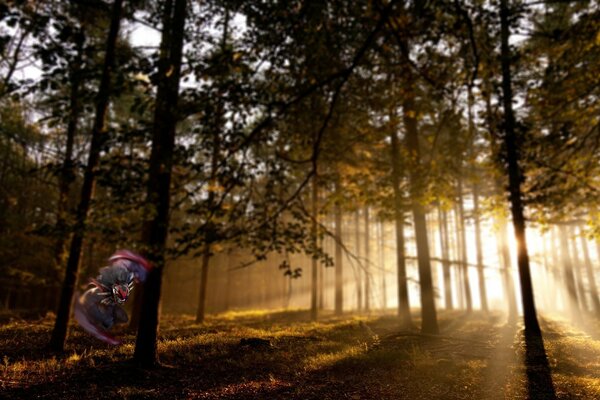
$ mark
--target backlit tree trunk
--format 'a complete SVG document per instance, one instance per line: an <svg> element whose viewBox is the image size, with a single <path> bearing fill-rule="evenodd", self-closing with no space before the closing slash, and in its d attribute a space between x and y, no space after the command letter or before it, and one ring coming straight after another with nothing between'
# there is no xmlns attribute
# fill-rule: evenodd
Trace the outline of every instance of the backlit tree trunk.
<svg viewBox="0 0 600 400"><path fill-rule="evenodd" d="M483 254L481 233L480 220L478 186L474 185L473 189L474 205L473 214L474 212L475 226L476 256L477 263L478 279L480 296L481 304L481 308L484 312L488 312L487 292L486 288L484 271L483 260Z"/></svg>
<svg viewBox="0 0 600 400"><path fill-rule="evenodd" d="M77 53L70 67L70 76L69 115L66 134L66 145L64 158L59 177L59 191L56 230L57 234L57 241L55 245L55 266L58 279L62 278L60 272L64 264L66 257L66 244L68 237L67 223L68 207L68 198L71 185L75 178L75 172L73 162L73 150L75 137L78 129L81 108L80 89L82 81L81 72L81 67L83 52L83 45L84 37L82 34L77 43Z"/></svg>
<svg viewBox="0 0 600 400"><path fill-rule="evenodd" d="M448 231L447 214L445 210L442 210L441 206L438 206L439 226L441 249L442 265L443 271L444 293L445 307L450 310L453 309L452 291L451 282L451 268L449 250L449 240Z"/></svg>
<svg viewBox="0 0 600 400"><path fill-rule="evenodd" d="M564 277L563 277L567 290L567 309L571 317L578 321L580 312L579 306L579 302L573 268L572 260L569 249L568 240L568 235L566 227L562 223L559 227L559 236L561 252L561 258Z"/></svg>
<svg viewBox="0 0 600 400"><path fill-rule="evenodd" d="M400 151L396 129L397 129L396 117L392 114L391 133L391 151L392 173L392 181L395 203L394 210L394 214L396 233L396 248L397 270L398 304L398 314L402 327L411 327L412 325L408 293L408 286L406 270L405 248L404 239L404 218L402 193L400 189L401 174L400 167Z"/></svg>
<svg viewBox="0 0 600 400"><path fill-rule="evenodd" d="M584 265L588 282L590 289L590 293L593 310L596 316L600 316L600 301L598 297L598 291L591 260L589 252L588 243L585 234L584 230L580 227L580 234L579 236L583 254L584 260Z"/></svg>
<svg viewBox="0 0 600 400"><path fill-rule="evenodd" d="M515 120L512 105L513 98L511 76L511 53L509 45L509 13L507 0L501 0L500 7L501 29L501 50L502 84L504 116L504 142L506 150L506 164L509 186L511 210L517 246L517 254L525 328L525 333L537 337L541 337L541 331L538 322L531 279L528 250L526 239L526 228L522 198L521 184L523 175L519 162L519 152L515 128Z"/></svg>
<svg viewBox="0 0 600 400"><path fill-rule="evenodd" d="M96 179L96 174L100 158L100 151L106 136L106 116L109 103L112 71L115 59L115 51L120 25L123 0L115 0L113 4L110 26L106 44L106 49L103 67L96 103L96 111L92 131L92 135L88 159L84 175L84 179L76 214L75 226L71 241L65 275L61 293L57 316L49 345L53 350L62 351L64 347L75 284L77 280L82 247L90 205L93 196Z"/></svg>
<svg viewBox="0 0 600 400"><path fill-rule="evenodd" d="M335 290L334 307L336 315L341 315L343 311L343 271L342 248L341 244L342 238L342 212L340 203L341 187L340 178L338 177L335 183L336 200L334 205L335 233Z"/></svg>
<svg viewBox="0 0 600 400"><path fill-rule="evenodd" d="M574 227L568 226L566 229L568 236L568 242L570 246L571 262L575 278L577 292L578 292L579 305L581 309L586 312L590 309L588 306L587 298L584 286L583 281L581 270L581 260L579 256L579 252L577 246L577 242L576 233Z"/></svg>
<svg viewBox="0 0 600 400"><path fill-rule="evenodd" d="M314 247L316 251L318 244L317 230L318 218L318 186L317 175L316 172L312 179L311 192L311 205L312 211L311 238ZM318 316L318 274L318 259L313 255L311 261L311 320L316 321Z"/></svg>
<svg viewBox="0 0 600 400"><path fill-rule="evenodd" d="M416 239L421 302L422 322L421 332L435 334L439 333L433 287L427 230L424 207L421 203L421 195L424 184L421 172L419 141L418 143L417 111L415 106L413 89L409 84L403 103L403 114L406 133L406 142L410 164L410 188L414 226Z"/></svg>
<svg viewBox="0 0 600 400"><path fill-rule="evenodd" d="M361 265L362 265L362 260L358 266L358 270L356 274L356 284L357 306L357 310L361 311L363 307L363 286L362 277L363 273ZM355 253L360 261L361 255L360 224L360 219L359 208L355 212Z"/></svg>
<svg viewBox="0 0 600 400"><path fill-rule="evenodd" d="M463 187L462 178L458 177L457 194L457 208L458 214L457 214L460 237L460 269L461 273L464 296L465 297L466 309L469 314L472 310L472 296L470 286L470 281L468 271L468 267L467 244L464 209Z"/></svg>
<svg viewBox="0 0 600 400"><path fill-rule="evenodd" d="M179 87L187 1L183 0L167 0L164 5L163 24L158 75L158 84L152 132L152 146L150 159L149 177L146 202L156 211L144 223L142 230L142 242L145 247L145 253L154 266L145 282L140 319L134 354L134 360L144 367L149 367L157 364L157 343L162 277L165 260L165 252L168 229L170 202L170 186L177 117L177 107L179 96Z"/></svg>
<svg viewBox="0 0 600 400"><path fill-rule="evenodd" d="M385 227L383 219L379 219L378 225L379 245L379 266L381 270L381 295L382 307L384 310L387 309L387 287L386 280L387 276L386 272L385 251Z"/></svg>
<svg viewBox="0 0 600 400"><path fill-rule="evenodd" d="M211 164L209 180L209 190L207 200L208 218L210 219L206 221L205 236L205 243L202 256L199 295L196 316L196 322L201 323L205 320L206 298L209 276L210 260L213 255L213 248L212 243L216 238L215 225L211 219L213 211L217 206L215 200L216 194L219 184L217 177L221 146L221 131L225 125L224 116L225 111L222 97L224 94L220 88L214 115L214 122L212 136L212 145ZM223 54L226 52L227 46L229 26L229 12L226 8L225 13L220 47Z"/></svg>
<svg viewBox="0 0 600 400"><path fill-rule="evenodd" d="M371 279L370 272L370 220L369 222L370 215L368 206L364 206L364 219L365 235L364 239L365 247L365 267L364 276L365 300L364 304L366 312L370 311L370 298L371 294L370 277Z"/></svg>

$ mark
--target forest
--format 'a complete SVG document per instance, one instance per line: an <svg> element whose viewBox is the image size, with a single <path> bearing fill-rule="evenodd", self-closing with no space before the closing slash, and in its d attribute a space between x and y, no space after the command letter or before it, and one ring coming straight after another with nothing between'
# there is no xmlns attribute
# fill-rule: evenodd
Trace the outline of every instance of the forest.
<svg viewBox="0 0 600 400"><path fill-rule="evenodd" d="M0 0L0 398L12 399L472 399L600 399L600 2L596 0L203 0L76 0L64 1ZM129 277L105 283L109 272L123 267Z"/></svg>

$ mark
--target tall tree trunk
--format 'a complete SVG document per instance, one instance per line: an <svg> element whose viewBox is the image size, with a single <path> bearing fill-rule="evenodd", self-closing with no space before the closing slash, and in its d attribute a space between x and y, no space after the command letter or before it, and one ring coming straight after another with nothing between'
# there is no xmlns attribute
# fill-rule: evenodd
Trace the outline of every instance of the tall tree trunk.
<svg viewBox="0 0 600 400"><path fill-rule="evenodd" d="M559 227L559 236L561 252L561 259L563 267L564 280L567 290L567 302L566 306L568 311L573 319L578 320L580 314L579 301L575 279L572 260L569 249L568 240L568 233L566 228L562 223Z"/></svg>
<svg viewBox="0 0 600 400"><path fill-rule="evenodd" d="M460 256L461 260L460 268L462 277L462 281L467 313L472 312L472 295L471 291L468 267L467 244L465 221L463 187L462 179L459 175L457 189L457 197L458 223L460 235Z"/></svg>
<svg viewBox="0 0 600 400"><path fill-rule="evenodd" d="M501 52L502 82L504 117L504 142L506 150L507 172L509 183L511 210L517 246L518 263L525 328L525 333L535 337L541 337L541 332L538 321L531 279L528 250L526 239L526 226L522 198L521 184L523 175L519 162L519 152L515 128L515 122L512 105L513 98L511 76L511 56L509 44L509 12L506 0L501 0L500 8L501 28Z"/></svg>
<svg viewBox="0 0 600 400"><path fill-rule="evenodd" d="M579 236L583 254L584 260L584 265L589 286L592 306L593 311L596 316L600 318L600 301L598 295L598 291L591 260L589 252L588 243L585 234L584 229L580 226L579 230L580 234Z"/></svg>
<svg viewBox="0 0 600 400"><path fill-rule="evenodd" d="M318 185L317 176L316 172L312 179L311 204L312 211L311 238L315 251L318 245L318 191ZM317 302L318 298L318 260L314 254L311 258L311 318L312 321L316 321L318 316L318 306Z"/></svg>
<svg viewBox="0 0 600 400"><path fill-rule="evenodd" d="M96 105L96 111L93 125L91 143L79 202L77 210L74 231L72 235L64 281L62 288L57 316L49 345L53 350L62 351L65 343L73 293L78 274L82 247L90 204L94 192L96 171L98 167L100 156L100 151L106 136L106 116L110 97L112 68L115 60L115 51L121 19L123 0L115 0L113 4L111 20L106 46L106 50Z"/></svg>
<svg viewBox="0 0 600 400"><path fill-rule="evenodd" d="M400 189L401 174L400 165L399 141L396 130L397 129L396 116L392 114L391 135L391 151L392 173L392 182L395 202L394 207L394 213L396 233L397 280L398 296L398 314L400 321L402 327L408 328L413 326L410 310L410 306L408 294L408 285L406 269L404 234L404 218L402 193Z"/></svg>
<svg viewBox="0 0 600 400"><path fill-rule="evenodd" d="M466 309L465 302L464 270L463 265L465 262L463 256L465 252L463 251L460 219L460 213L458 203L457 201L453 207L454 221L454 249L457 266L455 270L455 279L458 298L458 309Z"/></svg>
<svg viewBox="0 0 600 400"><path fill-rule="evenodd" d="M358 266L358 270L356 276L356 284L357 306L357 310L361 311L363 307L363 297L362 266L362 261ZM359 261L362 255L361 252L360 229L360 215L358 207L355 213L355 252Z"/></svg>
<svg viewBox="0 0 600 400"><path fill-rule="evenodd" d="M370 271L370 220L369 222L370 215L368 206L365 206L364 211L364 216L365 238L364 236L365 244L365 269L364 273L365 291L365 300L364 304L365 308L365 311L369 312L371 307L370 302L371 291L370 280L371 276Z"/></svg>
<svg viewBox="0 0 600 400"><path fill-rule="evenodd" d="M381 217L378 224L379 242L379 266L381 270L381 279L382 307L383 311L387 309L387 291L386 278L387 278L385 258L385 227L384 222Z"/></svg>
<svg viewBox="0 0 600 400"><path fill-rule="evenodd" d="M146 203L157 210L144 223L142 231L142 242L146 248L146 253L153 265L144 287L143 300L134 354L134 360L144 367L149 367L157 364L157 342L162 276L165 260L165 251L168 229L170 202L170 187L179 93L179 85L184 37L184 29L186 14L186 0L167 0L164 5L163 28L158 74L159 78L153 124L149 176Z"/></svg>
<svg viewBox="0 0 600 400"><path fill-rule="evenodd" d="M510 252L507 241L507 218L502 214L497 220L496 240L499 258L502 262L501 273L505 298L507 299L508 310L508 320L509 324L514 324L517 320L517 309L514 285L512 274ZM486 114L486 121L489 133L490 151L497 159L497 165L501 165L501 161L499 145L496 138L497 134L494 121L494 115L492 109L491 98L492 86L488 78L485 81L486 88L485 92ZM496 195L500 198L504 197L502 187L504 183L500 174L496 174L494 181L494 188Z"/></svg>
<svg viewBox="0 0 600 400"><path fill-rule="evenodd" d="M478 176L473 176L474 181L472 186L473 202L474 203L473 214L475 229L476 257L476 261L478 276L479 293L482 311L488 313L487 295L485 283L485 278L483 264L483 259L481 237L479 203L479 189L477 181ZM470 146L469 149L471 162L475 164L475 141L477 135L473 119L473 107L474 99L472 89L472 83L468 83L468 129Z"/></svg>
<svg viewBox="0 0 600 400"><path fill-rule="evenodd" d="M488 312L487 292L486 288L484 271L483 260L483 254L481 233L479 203L479 193L478 186L476 183L473 187L474 207L473 214L474 212L475 228L476 254L477 263L478 279L480 296L481 308L484 312Z"/></svg>
<svg viewBox="0 0 600 400"><path fill-rule="evenodd" d="M65 154L59 177L59 191L57 217L56 227L57 239L55 246L55 269L57 281L62 278L61 273L66 257L66 244L68 237L67 223L68 205L69 194L71 185L75 178L75 174L73 162L73 152L74 142L77 131L81 108L80 90L82 78L81 75L81 68L83 53L84 36L80 34L80 38L76 43L77 52L74 60L70 66L70 85L69 106L70 112L67 125Z"/></svg>
<svg viewBox="0 0 600 400"><path fill-rule="evenodd" d="M324 283L325 276L324 265L321 263L319 263L318 290L318 309L323 311L325 304L324 294L325 288L325 281ZM324 251L329 254L324 248L324 240L322 234L318 239L319 247Z"/></svg>
<svg viewBox="0 0 600 400"><path fill-rule="evenodd" d="M335 306L334 305L336 315L341 315L343 312L343 288L344 284L343 279L343 269L342 248L341 244L342 240L342 212L340 203L341 189L341 185L340 178L337 176L335 184L336 200L334 206L335 232L335 296L334 300Z"/></svg>
<svg viewBox="0 0 600 400"><path fill-rule="evenodd" d="M199 290L198 305L196 311L196 323L200 323L204 322L206 310L206 301L208 285L209 273L210 262L211 256L211 245L207 241L204 245L202 253L201 263L200 282Z"/></svg>
<svg viewBox="0 0 600 400"><path fill-rule="evenodd" d="M217 171L220 157L221 143L220 135L222 129L225 124L224 118L223 90L219 89L216 108L214 115L214 123L212 135L212 143L211 166L209 180L209 189L207 201L207 207L209 211L207 214L209 219L206 223L205 234L205 243L202 256L200 286L197 311L196 314L196 323L202 323L205 318L205 306L209 275L210 261L213 248L212 244L216 239L217 234L215 225L211 219L216 206L215 201L215 191L218 186ZM221 52L225 53L227 46L229 27L229 12L226 7L225 12L222 37L221 38Z"/></svg>
<svg viewBox="0 0 600 400"><path fill-rule="evenodd" d="M568 242L571 248L571 260L575 277L578 294L579 303L581 310L587 312L591 309L588 306L586 292L584 287L583 280L581 270L581 262L577 245L576 235L575 228L571 226L566 227L568 238Z"/></svg>
<svg viewBox="0 0 600 400"><path fill-rule="evenodd" d="M551 228L550 243L551 243L550 252L552 258L554 282L559 284L555 285L559 289L556 294L556 299L561 298L561 303L565 308L565 312L568 312L569 306L569 295L566 291L565 284L563 264L562 260L557 249L561 248L561 244L559 236L559 231L557 234L557 227ZM557 306L557 310L561 309Z"/></svg>
<svg viewBox="0 0 600 400"><path fill-rule="evenodd" d="M449 240L448 231L447 214L445 210L442 210L442 207L438 205L439 224L439 228L441 248L441 252L443 273L444 291L445 307L449 310L453 309L452 291L451 282L451 270L449 250Z"/></svg>
<svg viewBox="0 0 600 400"><path fill-rule="evenodd" d="M413 88L409 86L403 102L403 115L406 134L406 142L410 163L410 187L413 217L416 239L421 302L422 322L421 332L435 335L439 332L433 287L427 230L424 207L421 203L421 197L424 185L420 162L420 152L418 139L417 114L413 96Z"/></svg>

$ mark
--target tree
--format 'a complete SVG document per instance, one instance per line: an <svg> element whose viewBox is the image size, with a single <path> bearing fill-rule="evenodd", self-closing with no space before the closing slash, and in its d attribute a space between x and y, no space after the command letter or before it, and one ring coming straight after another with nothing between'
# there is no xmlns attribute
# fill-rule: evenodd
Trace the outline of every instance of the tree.
<svg viewBox="0 0 600 400"><path fill-rule="evenodd" d="M148 207L154 211L147 216L142 231L142 241L146 248L145 252L153 266L144 287L143 300L134 354L134 360L144 367L149 367L158 363L157 350L157 341L162 275L165 264L165 251L169 222L171 173L175 140L180 80L186 16L187 0L169 0L164 3L158 78L158 83L152 131L152 146L150 158L150 168L146 203Z"/></svg>
<svg viewBox="0 0 600 400"><path fill-rule="evenodd" d="M432 279L425 213L422 203L423 186L427 183L422 174L421 166L417 120L417 116L419 111L415 103L415 89L411 84L411 78L408 74L404 91L403 114L410 170L410 184L411 204L417 247L421 302L422 322L421 332L435 335L439 332Z"/></svg>
<svg viewBox="0 0 600 400"><path fill-rule="evenodd" d="M506 0L501 0L500 7L501 29L501 49L502 83L504 114L504 142L506 154L506 171L508 176L511 211L515 235L517 243L517 254L525 328L526 334L535 337L541 337L541 332L538 321L532 287L528 252L525 232L526 228L521 188L523 173L519 164L519 152L515 126L515 119L512 104L513 100L511 76L511 51L509 45L510 28L509 21L511 14Z"/></svg>
<svg viewBox="0 0 600 400"><path fill-rule="evenodd" d="M402 327L411 327L412 325L408 293L408 285L406 267L404 236L404 211L403 196L401 190L401 180L402 176L400 162L400 149L397 130L398 123L395 111L391 111L390 120L390 144L392 171L392 182L394 194L394 217L396 233L396 251L397 273L398 299L398 314Z"/></svg>
<svg viewBox="0 0 600 400"><path fill-rule="evenodd" d="M91 144L78 206L77 210L74 230L71 241L67 266L56 320L49 346L55 350L62 351L64 347L74 288L77 278L83 240L85 233L85 227L96 180L96 172L100 157L100 152L106 136L106 116L110 97L111 77L115 59L115 51L120 25L123 4L123 0L115 0L112 9L110 26L106 44L106 50L101 79L99 87L96 105L96 111L91 136Z"/></svg>

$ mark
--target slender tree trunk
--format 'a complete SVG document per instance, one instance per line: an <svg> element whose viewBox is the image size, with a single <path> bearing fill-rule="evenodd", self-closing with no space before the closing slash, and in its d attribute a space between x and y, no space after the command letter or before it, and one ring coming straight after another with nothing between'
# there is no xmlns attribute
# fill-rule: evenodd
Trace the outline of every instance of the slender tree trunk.
<svg viewBox="0 0 600 400"><path fill-rule="evenodd" d="M98 167L100 156L100 151L106 135L105 121L110 97L110 87L112 70L115 59L115 50L120 24L123 0L115 0L113 4L111 20L107 41L103 68L98 93L90 148L79 202L76 214L75 227L71 240L69 254L64 281L62 288L57 316L49 345L54 350L63 351L66 338L67 330L75 284L77 279L82 247L90 204L94 192L96 171Z"/></svg>
<svg viewBox="0 0 600 400"><path fill-rule="evenodd" d="M517 312L516 296L512 274L510 250L507 241L507 222L505 217L501 216L498 221L497 240L498 250L502 264L501 274L503 278L505 297L507 298L508 312L508 320L509 324L515 323L518 317Z"/></svg>
<svg viewBox="0 0 600 400"><path fill-rule="evenodd" d="M408 328L413 326L410 310L410 306L408 294L408 285L406 269L404 234L404 218L402 194L400 188L401 175L400 164L399 142L396 130L397 128L396 117L392 114L391 135L391 151L392 173L392 181L395 201L394 212L396 235L397 276L398 298L398 314L400 321L402 327Z"/></svg>
<svg viewBox="0 0 600 400"><path fill-rule="evenodd" d="M324 297L325 281L324 283L325 276L324 265L321 263L319 263L318 286L318 309L323 311L324 307ZM318 239L319 247L325 251L324 246L324 242L322 234Z"/></svg>
<svg viewBox="0 0 600 400"><path fill-rule="evenodd" d="M472 188L473 199L474 205L473 214L475 229L476 257L479 292L482 312L488 313L487 295L485 283L485 278L483 264L483 259L481 237L479 203L479 188L477 182L478 177L474 176L474 182ZM471 162L475 164L475 158L474 154L475 150L475 141L477 136L473 119L473 107L474 99L472 91L472 84L468 84L468 129L470 145L469 149Z"/></svg>
<svg viewBox="0 0 600 400"><path fill-rule="evenodd" d="M463 258L462 235L461 236L460 214L458 202L453 206L454 222L454 250L457 267L455 269L455 279L458 298L458 309L466 309L465 302L465 289L463 272L464 272L463 264L466 262Z"/></svg>
<svg viewBox="0 0 600 400"><path fill-rule="evenodd" d="M512 325L517 321L517 309L515 292L512 271L510 253L507 241L507 222L506 217L502 214L497 221L496 239L499 258L502 262L501 271L504 293L508 304L508 323ZM489 132L490 151L496 157L499 165L501 165L500 158L500 147L496 139L495 125L491 102L491 96L492 88L488 78L485 82L486 86L485 94L486 110L486 120ZM504 197L502 189L503 183L501 176L497 173L494 184L494 189L498 198Z"/></svg>
<svg viewBox="0 0 600 400"><path fill-rule="evenodd" d="M363 273L361 265L363 263L359 263L356 278L357 309L360 311L363 309L363 290L362 273ZM359 208L355 212L355 251L359 261L362 255L361 251L360 230L360 219Z"/></svg>
<svg viewBox="0 0 600 400"><path fill-rule="evenodd" d="M564 311L568 313L569 307L569 295L566 291L564 275L565 277L562 259L558 251L561 247L560 232L557 232L557 227L551 228L551 235L550 239L551 243L550 247L553 266L554 281L558 283L558 288L557 297L561 298L561 303L564 307ZM558 306L557 309L561 309ZM562 256L562 249L561 254Z"/></svg>
<svg viewBox="0 0 600 400"><path fill-rule="evenodd" d="M576 233L574 227L570 226L566 228L568 237L568 242L571 248L571 260L576 281L576 286L578 293L579 304L582 311L588 312L590 309L588 306L587 298L582 276L581 269L581 261L577 247Z"/></svg>
<svg viewBox="0 0 600 400"><path fill-rule="evenodd" d="M162 279L170 207L170 187L177 116L177 106L179 95L179 85L184 37L184 29L186 14L186 0L167 0L164 5L163 28L158 74L159 78L154 116L147 197L147 203L157 210L144 223L142 231L142 242L146 247L146 254L153 264L153 268L148 275L145 285L139 325L134 354L134 360L144 367L154 366L158 362L157 351L157 340Z"/></svg>
<svg viewBox="0 0 600 400"><path fill-rule="evenodd" d="M205 243L204 248L202 253L201 264L201 271L198 304L196 312L196 323L200 323L204 322L206 309L206 301L208 284L209 274L210 261L211 257L211 247L210 243Z"/></svg>
<svg viewBox="0 0 600 400"><path fill-rule="evenodd" d="M379 265L381 269L381 280L382 302L382 306L383 310L387 310L387 292L386 277L387 279L385 256L385 227L383 219L379 219L378 227L379 239Z"/></svg>
<svg viewBox="0 0 600 400"><path fill-rule="evenodd" d="M579 228L580 234L579 236L582 249L584 260L584 264L587 278L590 289L590 293L593 312L598 317L600 317L600 301L598 295L598 291L591 260L587 241L584 230L582 227Z"/></svg>
<svg viewBox="0 0 600 400"><path fill-rule="evenodd" d="M416 239L421 302L422 322L421 332L435 335L439 332L433 287L427 230L424 207L421 203L421 196L424 183L420 163L420 152L418 139L417 112L413 98L410 94L414 91L409 87L408 91L409 95L405 97L403 104L403 113L406 136L406 144L411 164L410 173L410 186L414 226Z"/></svg>
<svg viewBox="0 0 600 400"><path fill-rule="evenodd" d="M365 206L364 211L365 243L365 269L364 273L365 289L365 311L369 312L371 307L370 302L371 292L370 277L371 279L370 268L370 220L369 222L370 215L368 206Z"/></svg>
<svg viewBox="0 0 600 400"><path fill-rule="evenodd" d="M463 287L466 305L466 309L467 313L472 312L472 295L471 291L468 267L467 244L465 221L463 187L462 178L459 176L458 183L458 194L457 198L458 218L460 233L460 244L461 264L460 266L461 270Z"/></svg>
<svg viewBox="0 0 600 400"><path fill-rule="evenodd" d="M569 249L568 240L568 233L566 227L563 225L559 225L559 234L561 253L561 259L563 267L564 281L566 285L568 298L566 306L570 316L576 320L579 320L580 311L579 302L573 268L572 260Z"/></svg>
<svg viewBox="0 0 600 400"><path fill-rule="evenodd" d="M213 247L212 244L216 239L217 234L215 225L212 220L212 216L217 205L215 203L215 193L219 184L217 177L217 172L220 157L221 145L220 135L225 122L223 119L224 113L224 107L222 99L223 92L219 87L219 96L217 100L216 111L214 114L214 123L212 135L212 144L211 165L209 181L210 182L207 201L208 215L209 220L206 222L205 235L205 243L202 256L200 286L198 304L196 315L196 323L202 323L205 318L205 306L209 275L210 261ZM229 12L226 8L221 41L221 50L223 53L226 51L229 27Z"/></svg>
<svg viewBox="0 0 600 400"><path fill-rule="evenodd" d="M342 212L340 203L341 187L340 178L338 177L335 183L336 200L334 206L335 232L335 293L334 306L336 315L341 315L343 312L343 262L341 240L342 242Z"/></svg>
<svg viewBox="0 0 600 400"><path fill-rule="evenodd" d="M475 229L476 251L478 278L481 306L482 310L487 313L488 311L487 293L485 279L483 261L483 254L481 232L480 222L479 199L478 185L474 185L473 189L474 203L474 209Z"/></svg>
<svg viewBox="0 0 600 400"><path fill-rule="evenodd" d="M440 222L439 226L440 240L441 246L444 289L445 309L452 310L453 308L452 292L451 283L451 269L449 251L449 242L448 231L447 214L445 210L442 210L441 206L438 206L438 213Z"/></svg>
<svg viewBox="0 0 600 400"><path fill-rule="evenodd" d="M65 154L59 177L59 191L57 217L56 227L57 239L55 246L55 266L57 281L62 278L61 271L66 259L66 244L68 237L67 223L68 205L69 194L71 185L75 178L75 174L73 162L73 150L75 137L78 129L78 125L80 114L80 105L81 67L83 52L83 34L77 44L77 53L74 61L70 66L70 87L69 106L70 112L67 126Z"/></svg>
<svg viewBox="0 0 600 400"><path fill-rule="evenodd" d="M312 212L311 237L315 252L318 245L318 233L317 229L318 219L318 187L317 174L315 173L312 180L311 204ZM311 289L311 320L316 322L318 315L318 306L317 302L318 298L318 259L313 255L311 261L311 274L312 278Z"/></svg>
<svg viewBox="0 0 600 400"><path fill-rule="evenodd" d="M511 57L509 42L509 12L506 0L501 0L500 10L501 26L501 49L502 83L504 115L504 128L505 132L504 141L506 150L507 172L509 183L511 210L517 246L519 275L520 279L523 310L524 314L525 332L534 337L541 337L541 331L538 323L530 271L529 258L526 237L526 226L522 198L521 183L523 175L519 162L519 152L515 129L515 122L512 105L513 98L511 76Z"/></svg>

